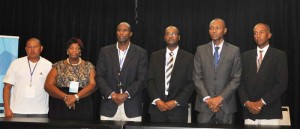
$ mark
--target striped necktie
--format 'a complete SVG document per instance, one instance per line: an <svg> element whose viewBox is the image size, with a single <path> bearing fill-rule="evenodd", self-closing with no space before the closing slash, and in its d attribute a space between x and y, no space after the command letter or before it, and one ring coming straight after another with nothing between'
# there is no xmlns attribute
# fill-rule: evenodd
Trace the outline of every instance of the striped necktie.
<svg viewBox="0 0 300 129"><path fill-rule="evenodd" d="M257 72L258 72L262 62L262 56L263 50L260 50L259 53L259 57L257 61Z"/></svg>
<svg viewBox="0 0 300 129"><path fill-rule="evenodd" d="M174 64L174 58L173 57L174 53L172 52L169 53L170 56L168 61L167 64L165 76L166 76L166 80L165 81L167 85L166 86L165 88L166 92L165 90L166 95L168 95L169 87L169 85L171 77L172 71Z"/></svg>

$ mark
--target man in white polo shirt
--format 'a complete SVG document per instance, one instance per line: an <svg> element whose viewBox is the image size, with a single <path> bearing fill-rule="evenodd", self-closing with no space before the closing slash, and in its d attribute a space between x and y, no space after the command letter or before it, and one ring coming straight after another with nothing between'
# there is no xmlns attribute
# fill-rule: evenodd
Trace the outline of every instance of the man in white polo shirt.
<svg viewBox="0 0 300 129"><path fill-rule="evenodd" d="M48 73L52 67L52 63L39 55L42 52L43 48L39 39L35 38L30 38L27 42L25 48L27 56L14 60L11 64L3 80L4 85L3 92L4 110L6 118L19 117L47 117L48 111L48 102L49 96L44 90L44 83Z"/></svg>

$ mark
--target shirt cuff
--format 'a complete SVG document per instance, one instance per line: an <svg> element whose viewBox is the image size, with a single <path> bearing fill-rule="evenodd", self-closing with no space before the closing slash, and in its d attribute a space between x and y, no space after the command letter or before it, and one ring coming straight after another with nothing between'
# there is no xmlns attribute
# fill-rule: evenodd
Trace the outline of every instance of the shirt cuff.
<svg viewBox="0 0 300 129"><path fill-rule="evenodd" d="M128 95L128 99L130 99L131 98L129 92L127 91L124 92Z"/></svg>
<svg viewBox="0 0 300 129"><path fill-rule="evenodd" d="M112 92L108 98L109 99L111 99L113 93L114 93L116 92Z"/></svg>
<svg viewBox="0 0 300 129"><path fill-rule="evenodd" d="M203 102L206 102L206 99L211 98L210 96L207 96L203 98Z"/></svg>
<svg viewBox="0 0 300 129"><path fill-rule="evenodd" d="M156 98L158 99L154 99L152 103L154 105L156 105L156 101L160 100L160 98Z"/></svg>
<svg viewBox="0 0 300 129"><path fill-rule="evenodd" d="M174 99L176 106L180 106L180 104L175 100Z"/></svg>
<svg viewBox="0 0 300 129"><path fill-rule="evenodd" d="M246 101L243 106L246 106L246 103L250 101Z"/></svg>
<svg viewBox="0 0 300 129"><path fill-rule="evenodd" d="M261 98L262 101L265 106L266 104L266 102Z"/></svg>

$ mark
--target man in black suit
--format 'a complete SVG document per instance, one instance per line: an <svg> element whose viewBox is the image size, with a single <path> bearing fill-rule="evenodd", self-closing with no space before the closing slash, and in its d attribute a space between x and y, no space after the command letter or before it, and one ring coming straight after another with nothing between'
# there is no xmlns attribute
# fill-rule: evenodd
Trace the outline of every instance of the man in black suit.
<svg viewBox="0 0 300 129"><path fill-rule="evenodd" d="M116 31L118 42L115 44L103 47L100 51L98 60L97 65L97 71L96 75L97 85L102 95L101 102L100 116L101 120L131 121L141 121L142 107L142 92L145 87L146 76L147 66L147 52L143 49L136 45L130 42L130 38L132 34L131 28L129 24L125 22L121 22L118 26Z"/></svg>
<svg viewBox="0 0 300 129"><path fill-rule="evenodd" d="M164 38L167 45L167 48L152 53L150 60L148 74L149 84L147 90L150 97L151 102L149 112L151 115L151 122L178 122L187 123L188 115L188 102L191 95L194 89L194 86L192 78L193 60L193 55L179 48L178 43L180 37L179 30L174 26L170 26L166 28Z"/></svg>
<svg viewBox="0 0 300 129"><path fill-rule="evenodd" d="M279 125L279 119L283 118L282 117L281 106L281 96L287 88L288 78L288 74L286 54L284 52L269 46L269 40L272 35L270 31L270 27L264 23L259 23L253 28L254 35L254 39L257 45L257 48L243 53L242 56L242 61L243 69L242 74L241 85L238 91L242 105L244 106L243 113L245 121L245 124Z"/></svg>

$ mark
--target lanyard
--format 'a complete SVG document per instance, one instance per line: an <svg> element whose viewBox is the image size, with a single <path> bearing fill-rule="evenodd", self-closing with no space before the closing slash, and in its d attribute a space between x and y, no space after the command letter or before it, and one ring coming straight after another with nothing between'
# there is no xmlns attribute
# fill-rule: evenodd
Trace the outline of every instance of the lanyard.
<svg viewBox="0 0 300 129"><path fill-rule="evenodd" d="M28 67L29 65L31 79L30 80L30 88L32 85L32 76L38 63L39 62L36 63L32 71L31 68L29 61L28 59Z"/></svg>
<svg viewBox="0 0 300 129"><path fill-rule="evenodd" d="M121 71L126 57L128 51L128 47L124 52L123 56L121 56L121 52L122 51L118 50L119 61L120 65L120 71Z"/></svg>

